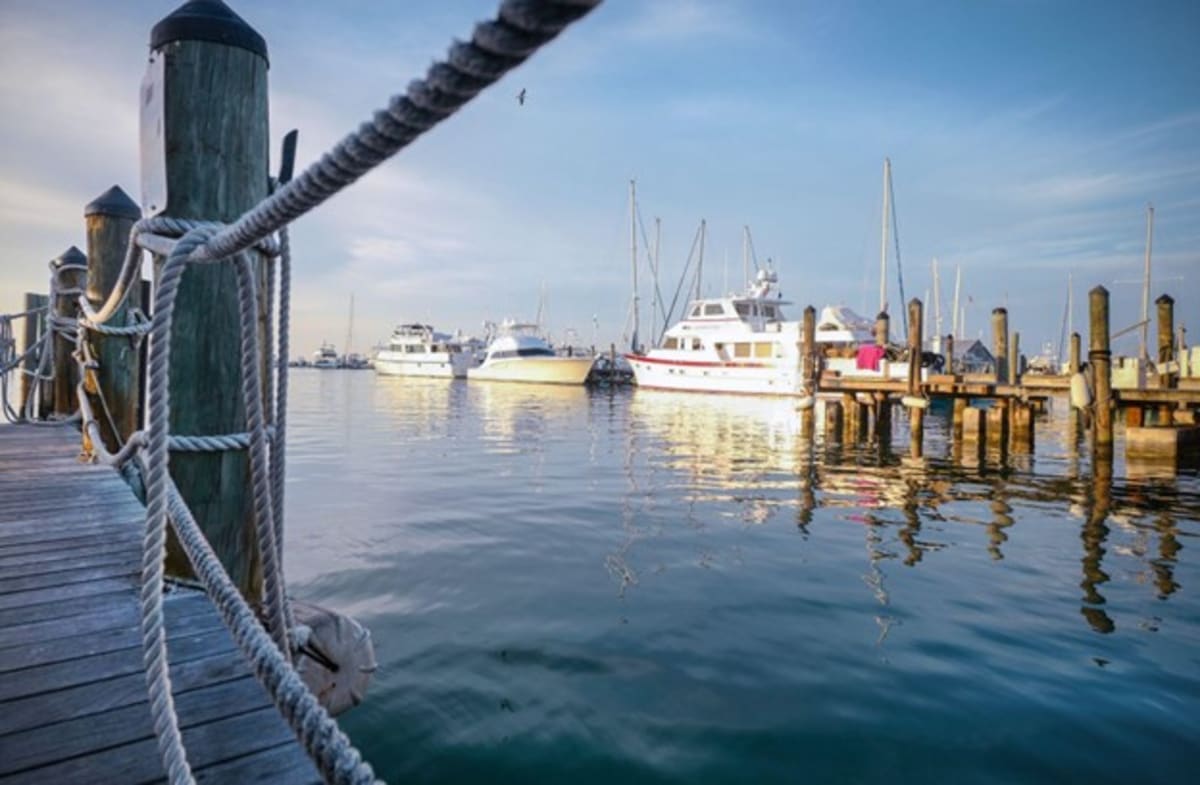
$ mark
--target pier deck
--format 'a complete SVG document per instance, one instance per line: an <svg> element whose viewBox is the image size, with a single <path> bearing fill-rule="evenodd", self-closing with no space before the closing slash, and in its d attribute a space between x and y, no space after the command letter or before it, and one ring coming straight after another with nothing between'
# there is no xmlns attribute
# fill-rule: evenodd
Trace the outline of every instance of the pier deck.
<svg viewBox="0 0 1200 785"><path fill-rule="evenodd" d="M69 426L0 426L0 783L153 782L165 780L152 727L141 653L138 590L144 510L116 472L106 467L83 465L78 459L79 433ZM320 782L319 775L245 663L208 599L200 591L175 590L165 603L173 692L189 760L198 782Z"/></svg>

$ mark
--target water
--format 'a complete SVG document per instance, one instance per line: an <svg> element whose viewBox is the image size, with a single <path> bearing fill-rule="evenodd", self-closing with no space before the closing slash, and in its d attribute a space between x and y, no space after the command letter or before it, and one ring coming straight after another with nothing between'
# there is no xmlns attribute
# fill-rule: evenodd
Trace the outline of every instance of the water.
<svg viewBox="0 0 1200 785"><path fill-rule="evenodd" d="M343 716L342 725L387 780L408 783L1014 782L1183 782L1200 745L1200 477L1128 479L1120 461L1111 493L1093 486L1088 460L1071 454L1062 422L1039 423L1037 454L1001 471L957 470L946 458L945 420L929 417L925 466L870 448L850 450L801 443L791 402L749 398L378 378L370 373L297 371L291 375L286 561L293 594L350 612L371 628L381 666L364 705Z"/></svg>

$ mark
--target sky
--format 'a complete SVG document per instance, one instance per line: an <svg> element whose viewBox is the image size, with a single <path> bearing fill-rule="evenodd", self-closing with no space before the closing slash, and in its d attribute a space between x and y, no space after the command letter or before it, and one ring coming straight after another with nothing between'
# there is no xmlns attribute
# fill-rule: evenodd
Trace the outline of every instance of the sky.
<svg viewBox="0 0 1200 785"><path fill-rule="evenodd" d="M870 315L877 309L883 163L891 158L905 296L925 298L934 256L941 268L946 333L954 269L961 268L967 335L979 336L993 307L1006 306L1027 354L1060 341L1070 273L1075 278L1075 329L1086 333L1086 290L1100 283L1111 290L1114 331L1139 321L1147 203L1155 205L1153 298L1167 290L1177 299L1176 316L1200 340L1200 9L1200 2L1051 2L1044 0L841 2L742 0L610 0L471 104L294 226L293 355L307 355L326 339L343 350L354 296L353 350L384 340L396 323L418 320L478 334L484 320L532 319L540 305L551 334L602 345L627 339L631 292L628 191L633 178L647 234L662 219L660 289L673 294L701 219L707 222L703 290L712 296L741 286L742 226L750 227L758 260L771 259L795 318L803 305L845 304ZM137 93L145 68L150 28L178 3L0 0L0 313L19 310L22 292L46 290L46 260L84 241L82 206L115 183L139 200ZM272 146L291 128L300 129L298 168L312 162L496 10L496 0L306 3L238 0L229 4L268 40ZM650 316L645 247L640 248L644 337ZM900 313L894 249L889 274L889 310ZM1114 343L1117 351L1136 352L1135 333Z"/></svg>

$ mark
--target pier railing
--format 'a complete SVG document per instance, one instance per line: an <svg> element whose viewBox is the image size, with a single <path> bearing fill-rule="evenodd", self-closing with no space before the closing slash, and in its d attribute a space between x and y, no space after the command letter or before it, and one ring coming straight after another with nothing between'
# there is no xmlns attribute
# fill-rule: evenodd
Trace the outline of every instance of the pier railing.
<svg viewBox="0 0 1200 785"><path fill-rule="evenodd" d="M166 204L146 206L164 213L146 218L119 188L108 192L87 208L89 256L73 249L52 262L48 298L0 319L0 373L5 417L16 422L80 422L86 454L119 470L147 504L141 578L142 643L152 715L162 761L172 784L193 782L172 698L163 621L163 589L167 571L198 579L273 701L329 783L372 783L376 777L292 665L307 631L293 619L282 575L290 272L288 225L361 177L463 106L599 4L599 0L504 0L495 18L478 24L469 40L452 43L448 54L293 180L289 162L260 197L265 178L266 46L262 38L220 2L188 2L153 30L151 64L163 70L143 87L143 105L165 100ZM196 513L189 502L197 485L220 483L235 479L235 495ZM147 251L157 263L153 302L147 317L141 299L140 270ZM215 551L231 528L250 540L245 547ZM15 372L22 382L18 406L9 406L8 380ZM23 346L16 345L12 323L26 319ZM148 338L145 371L138 365ZM227 152L214 162L209 149Z"/></svg>

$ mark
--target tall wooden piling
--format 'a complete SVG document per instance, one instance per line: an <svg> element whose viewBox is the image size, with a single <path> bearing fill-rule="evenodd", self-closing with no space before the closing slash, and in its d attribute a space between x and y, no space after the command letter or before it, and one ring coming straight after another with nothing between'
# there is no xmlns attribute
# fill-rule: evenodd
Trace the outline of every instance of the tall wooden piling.
<svg viewBox="0 0 1200 785"><path fill-rule="evenodd" d="M995 380L997 384L1004 384L1008 382L1008 327L1007 312L1005 308L999 307L992 310L991 322L993 335L993 350L995 366Z"/></svg>
<svg viewBox="0 0 1200 785"><path fill-rule="evenodd" d="M1109 323L1109 292L1102 286L1098 286L1089 291L1089 363L1092 373L1094 397L1093 404L1094 414L1093 418L1094 446L1098 453L1111 456L1113 441L1113 414L1111 400L1111 361Z"/></svg>
<svg viewBox="0 0 1200 785"><path fill-rule="evenodd" d="M841 441L843 430L843 411L841 402L837 401L825 401L824 406L824 428L826 441Z"/></svg>
<svg viewBox="0 0 1200 785"><path fill-rule="evenodd" d="M23 311L29 312L40 311L39 313L31 313L24 321L20 342L18 346L18 355L24 355L41 339L47 328L46 310L49 300L48 296L35 293L25 293ZM18 399L21 413L24 413L27 401L32 394L34 387L32 374L37 370L38 358L35 353L27 356L23 362L24 373L20 374L20 382L18 392ZM46 402L45 385L43 385L42 395L43 409ZM40 415L41 411L34 414Z"/></svg>
<svg viewBox="0 0 1200 785"><path fill-rule="evenodd" d="M1015 385L1020 383L1021 372L1020 357L1020 333L1014 330L1010 335L1008 347L1008 381Z"/></svg>
<svg viewBox="0 0 1200 785"><path fill-rule="evenodd" d="M1070 337L1068 359L1068 367L1067 372L1072 375L1079 372L1081 360L1081 338L1078 332L1073 332Z"/></svg>
<svg viewBox="0 0 1200 785"><path fill-rule="evenodd" d="M167 201L165 216L230 222L267 195L268 155L267 48L261 36L222 3L190 2L163 19L151 30L151 62L163 61L163 128ZM170 430L178 434L220 434L244 432L247 426L241 392L240 328L236 270L229 264L189 267L182 280L174 313L174 331L171 339ZM212 546L242 593L252 600L261 597L261 569L254 535L247 457L243 450L212 453L174 453L171 458L171 474ZM181 550L173 544L168 553L168 572L178 575L190 572Z"/></svg>
<svg viewBox="0 0 1200 785"><path fill-rule="evenodd" d="M84 210L88 249L87 298L98 308L106 301L116 284L124 263L132 226L141 216L141 209L122 189L115 185L86 206ZM106 335L93 333L86 337L94 348L93 354L99 365L96 375L105 415L99 416L101 434L109 451L116 450L139 426L138 374L139 342L135 337ZM125 325L130 309L141 308L141 276L133 281L124 305L115 312L110 324Z"/></svg>
<svg viewBox="0 0 1200 785"><path fill-rule="evenodd" d="M923 331L923 310L921 301L915 298L908 303L908 343L909 359L907 391L910 403L920 396L922 351L921 338ZM923 438L924 406L913 405L909 407L910 429L910 456L919 459L923 454Z"/></svg>
<svg viewBox="0 0 1200 785"><path fill-rule="evenodd" d="M953 334L948 334L944 339L944 344L946 348L945 363L945 372L951 374L955 373L955 347Z"/></svg>
<svg viewBox="0 0 1200 785"><path fill-rule="evenodd" d="M809 397L800 408L799 414L801 438L811 440L814 429L815 407L812 398L816 393L817 361L815 338L816 311L814 307L808 306L803 310L801 368L802 382L805 393Z"/></svg>
<svg viewBox="0 0 1200 785"><path fill-rule="evenodd" d="M78 316L78 298L85 286L87 270L87 258L78 248L73 245L51 263L57 278L58 291L51 308L55 317L73 322ZM74 342L56 331L54 339L54 358L53 411L56 416L65 417L75 412L78 407L75 390L80 377L77 363L74 356L75 348Z"/></svg>
<svg viewBox="0 0 1200 785"><path fill-rule="evenodd" d="M1155 301L1157 309L1157 358L1158 382L1160 389L1170 389L1176 386L1179 371L1171 369L1175 359L1173 306L1175 301L1169 295L1163 294ZM1173 423L1173 407L1167 403L1159 407L1159 424L1168 425Z"/></svg>

